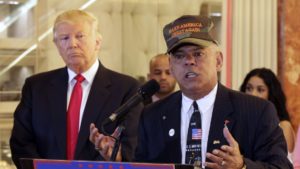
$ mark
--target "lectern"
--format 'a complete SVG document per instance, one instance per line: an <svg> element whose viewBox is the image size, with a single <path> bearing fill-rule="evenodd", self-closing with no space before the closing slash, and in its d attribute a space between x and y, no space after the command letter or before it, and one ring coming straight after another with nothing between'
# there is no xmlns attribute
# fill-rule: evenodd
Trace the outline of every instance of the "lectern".
<svg viewBox="0 0 300 169"><path fill-rule="evenodd" d="M195 168L191 165L169 164L147 163L138 163L118 162L96 161L76 161L58 160L36 159L21 159L21 163L22 169L193 169Z"/></svg>

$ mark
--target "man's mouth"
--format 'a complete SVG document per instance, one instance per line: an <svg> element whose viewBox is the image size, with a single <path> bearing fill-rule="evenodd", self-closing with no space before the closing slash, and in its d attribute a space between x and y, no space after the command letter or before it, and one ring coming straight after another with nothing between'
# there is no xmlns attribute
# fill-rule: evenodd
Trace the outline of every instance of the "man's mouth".
<svg viewBox="0 0 300 169"><path fill-rule="evenodd" d="M200 74L193 72L189 72L185 74L185 78L193 78L198 76Z"/></svg>

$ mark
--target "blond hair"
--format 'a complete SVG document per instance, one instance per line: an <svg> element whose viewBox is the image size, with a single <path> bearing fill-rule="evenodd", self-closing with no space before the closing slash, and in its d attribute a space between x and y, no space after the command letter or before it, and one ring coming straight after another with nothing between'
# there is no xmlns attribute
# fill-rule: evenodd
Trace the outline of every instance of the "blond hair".
<svg viewBox="0 0 300 169"><path fill-rule="evenodd" d="M101 37L98 30L98 21L96 17L92 14L88 12L80 10L68 10L57 16L54 23L53 32L54 39L53 40L55 41L56 34L56 29L58 25L65 22L70 23L79 23L83 21L81 20L84 20L91 24L96 34Z"/></svg>

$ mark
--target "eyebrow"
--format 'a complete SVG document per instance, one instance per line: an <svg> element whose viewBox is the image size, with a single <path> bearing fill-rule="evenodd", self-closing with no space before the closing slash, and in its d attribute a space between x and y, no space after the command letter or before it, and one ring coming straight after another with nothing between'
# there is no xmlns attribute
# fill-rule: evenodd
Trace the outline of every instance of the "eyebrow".
<svg viewBox="0 0 300 169"><path fill-rule="evenodd" d="M194 46L196 47L189 50L190 51L194 52L199 50L203 50L206 48L200 48L202 47ZM182 52L186 52L181 49L179 49L174 52L172 53Z"/></svg>
<svg viewBox="0 0 300 169"><path fill-rule="evenodd" d="M252 83L247 83L246 86L257 87L269 88L265 85L257 85L257 86L250 84Z"/></svg>

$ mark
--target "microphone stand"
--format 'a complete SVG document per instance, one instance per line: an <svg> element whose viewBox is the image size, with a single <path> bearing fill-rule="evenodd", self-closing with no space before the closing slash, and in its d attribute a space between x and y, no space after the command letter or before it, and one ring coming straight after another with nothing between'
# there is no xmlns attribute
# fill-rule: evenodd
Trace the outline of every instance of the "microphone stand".
<svg viewBox="0 0 300 169"><path fill-rule="evenodd" d="M110 156L110 161L115 161L116 159L117 154L119 150L120 144L120 140L122 132L125 128L126 127L122 124L121 124L117 127L116 136L113 137L115 140L114 146L111 157Z"/></svg>
<svg viewBox="0 0 300 169"><path fill-rule="evenodd" d="M115 141L114 146L111 157L110 156L110 161L115 161L116 159L116 158L120 145L121 133L122 135L123 130L125 130L125 127L123 123L121 123L121 124L117 126L116 131L117 132L112 135L110 135L110 134L106 132L105 127L105 126L111 122L111 120L109 119L107 119L102 123L101 128L101 132L106 136L112 137Z"/></svg>

